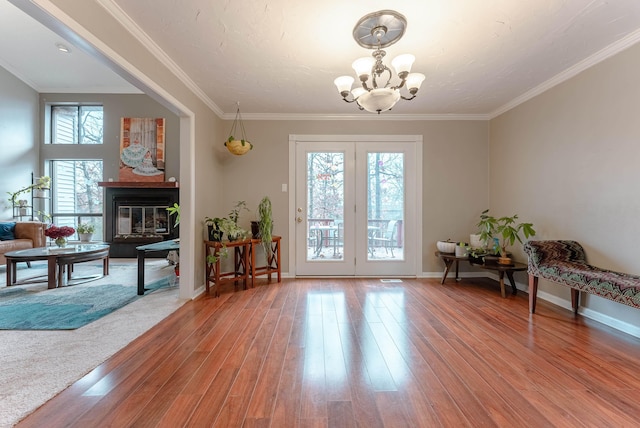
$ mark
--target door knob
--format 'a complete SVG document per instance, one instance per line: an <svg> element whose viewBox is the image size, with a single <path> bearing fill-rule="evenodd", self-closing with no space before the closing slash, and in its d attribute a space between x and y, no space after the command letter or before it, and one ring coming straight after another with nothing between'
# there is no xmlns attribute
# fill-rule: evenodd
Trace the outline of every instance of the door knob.
<svg viewBox="0 0 640 428"><path fill-rule="evenodd" d="M300 217L297 217L296 221L299 223L300 223L304 220Z"/></svg>

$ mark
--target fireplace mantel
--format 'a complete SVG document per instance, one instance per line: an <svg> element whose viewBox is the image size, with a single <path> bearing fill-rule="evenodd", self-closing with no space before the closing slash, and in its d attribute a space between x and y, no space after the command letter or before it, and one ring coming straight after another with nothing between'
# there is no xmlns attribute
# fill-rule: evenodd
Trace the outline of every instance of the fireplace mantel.
<svg viewBox="0 0 640 428"><path fill-rule="evenodd" d="M108 188L178 188L180 184L176 181L158 182L128 182L110 181L105 182L98 182L98 186Z"/></svg>

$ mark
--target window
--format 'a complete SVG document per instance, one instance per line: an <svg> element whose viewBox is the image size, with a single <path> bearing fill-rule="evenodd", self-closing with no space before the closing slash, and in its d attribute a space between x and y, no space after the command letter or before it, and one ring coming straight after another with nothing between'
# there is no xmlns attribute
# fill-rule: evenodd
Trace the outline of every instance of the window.
<svg viewBox="0 0 640 428"><path fill-rule="evenodd" d="M51 106L51 144L103 144L103 106Z"/></svg>
<svg viewBox="0 0 640 428"><path fill-rule="evenodd" d="M103 162L99 160L51 160L50 165L52 180L52 215L55 224L76 227L81 223L92 223L97 227L94 236L102 236L102 225L103 199L102 190L97 183L103 179Z"/></svg>
<svg viewBox="0 0 640 428"><path fill-rule="evenodd" d="M51 130L46 142L44 171L51 177L50 201L46 210L50 215L53 223L60 226L69 226L77 228L79 224L91 223L95 225L94 239L101 239L103 235L103 192L97 183L103 180L103 160L101 155L103 144L103 106L97 105L63 104L65 105L49 105L50 114L45 116L51 123L45 123L45 128ZM67 145L74 145L71 151Z"/></svg>

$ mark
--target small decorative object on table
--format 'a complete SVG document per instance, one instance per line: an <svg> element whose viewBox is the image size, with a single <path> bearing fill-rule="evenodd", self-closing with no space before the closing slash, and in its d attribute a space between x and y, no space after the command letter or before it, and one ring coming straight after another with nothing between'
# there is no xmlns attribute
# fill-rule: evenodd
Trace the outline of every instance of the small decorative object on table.
<svg viewBox="0 0 640 428"><path fill-rule="evenodd" d="M455 249L455 253L456 257L467 257L468 250L469 248L467 243L463 242L459 242L458 244L457 242Z"/></svg>
<svg viewBox="0 0 640 428"><path fill-rule="evenodd" d="M82 242L86 243L91 241L93 233L95 232L95 225L92 223L82 223L78 225L77 230L81 242Z"/></svg>
<svg viewBox="0 0 640 428"><path fill-rule="evenodd" d="M60 227L52 225L45 230L45 236L50 238L55 240L54 241L58 247L65 247L67 243L67 238L75 233L75 229L73 227L65 226Z"/></svg>
<svg viewBox="0 0 640 428"><path fill-rule="evenodd" d="M442 253L455 253L456 243L449 239L445 241L437 241L436 245L438 250Z"/></svg>

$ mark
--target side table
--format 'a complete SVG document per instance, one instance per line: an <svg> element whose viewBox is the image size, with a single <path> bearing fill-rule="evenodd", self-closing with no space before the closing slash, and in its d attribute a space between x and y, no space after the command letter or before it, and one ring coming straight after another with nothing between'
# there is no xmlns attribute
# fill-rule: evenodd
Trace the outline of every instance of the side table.
<svg viewBox="0 0 640 428"><path fill-rule="evenodd" d="M235 241L225 241L224 244L228 249L233 249L234 255L234 271L222 272L220 252L223 247L223 243L214 241L204 241L205 249L204 255L205 257L205 280L206 292L209 293L210 289L210 284L214 284L214 297L219 297L219 286L226 283L233 282L236 289L241 279L245 290L247 287L247 280L250 272L249 265L249 253L251 245L251 239ZM210 254L216 258L215 263L208 263L207 258Z"/></svg>
<svg viewBox="0 0 640 428"><path fill-rule="evenodd" d="M271 250L271 254L266 255L266 266L256 266L256 252L255 250L256 246L262 245L262 239L251 239L250 252L251 287L254 287L254 277L261 275L268 275L268 281L271 282L272 273L277 273L277 282L281 282L280 247L281 236L272 236Z"/></svg>
<svg viewBox="0 0 640 428"><path fill-rule="evenodd" d="M458 257L453 253L443 253L436 250L435 255L443 260L445 268L441 282L442 285L455 261L456 281L460 281L458 268L459 268L459 261L467 261L472 266L478 267L486 270L497 271L498 273L502 298L506 297L504 278L506 273L512 288L512 293L514 296L517 292L513 275L513 272L520 271L525 271L528 269L528 265L523 263L515 262L509 265L504 265L496 263L481 264L471 263L468 257Z"/></svg>
<svg viewBox="0 0 640 428"><path fill-rule="evenodd" d="M459 263L462 259L462 261L468 261L468 257L465 256L461 257L456 256L455 253L444 253L436 250L435 255L440 258L441 258L445 265L445 270L441 280L441 284L443 284L454 262L455 262L455 274L456 272L455 280L460 282L459 273Z"/></svg>
<svg viewBox="0 0 640 428"><path fill-rule="evenodd" d="M508 265L497 264L499 263L491 264L481 264L469 263L473 266L476 266L481 268L487 270L497 271L499 275L499 280L501 291L502 298L506 298L504 277L506 273L511 285L512 289L512 293L514 296L517 292L517 289L515 285L515 281L513 276L513 272L520 271L525 271L528 269L528 265L523 263L513 262Z"/></svg>

